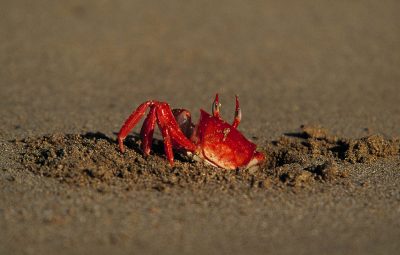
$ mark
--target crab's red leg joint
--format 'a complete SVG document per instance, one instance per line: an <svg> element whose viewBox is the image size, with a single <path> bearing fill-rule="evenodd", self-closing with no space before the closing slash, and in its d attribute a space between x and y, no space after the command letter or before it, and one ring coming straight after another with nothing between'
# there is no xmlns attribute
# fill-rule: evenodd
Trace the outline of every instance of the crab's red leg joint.
<svg viewBox="0 0 400 255"><path fill-rule="evenodd" d="M235 115L234 120L232 126L236 128L237 128L241 120L241 111L239 103L238 97L236 94L235 98L236 100Z"/></svg>
<svg viewBox="0 0 400 255"><path fill-rule="evenodd" d="M173 162L174 156L173 158L172 144L173 142L179 146L191 152L195 151L196 147L189 139L185 137L185 136L180 129L168 104L164 103L159 103L156 108L156 115L157 123L162 133L164 141L164 147L167 158L171 166L173 166Z"/></svg>
<svg viewBox="0 0 400 255"><path fill-rule="evenodd" d="M186 150L191 152L195 151L196 147L183 133L180 128L168 104L164 103L159 105L157 109L157 119L160 126L160 129L167 129L169 130L169 134L172 140L178 145Z"/></svg>
<svg viewBox="0 0 400 255"><path fill-rule="evenodd" d="M145 120L141 129L140 135L142 140L142 145L141 143L142 150L145 156L148 156L150 153L152 142L153 135L156 121L156 106L152 105L154 106L151 106L150 110Z"/></svg>
<svg viewBox="0 0 400 255"><path fill-rule="evenodd" d="M220 116L220 110L221 104L219 102L219 98L218 93L217 93L214 101L212 105L212 112L213 116L219 118Z"/></svg>
<svg viewBox="0 0 400 255"><path fill-rule="evenodd" d="M123 142L127 135L130 131L138 122L145 113L146 109L150 106L154 104L154 102L152 101L147 101L143 103L129 116L129 117L121 128L118 135L118 141L121 152L124 152L124 149Z"/></svg>

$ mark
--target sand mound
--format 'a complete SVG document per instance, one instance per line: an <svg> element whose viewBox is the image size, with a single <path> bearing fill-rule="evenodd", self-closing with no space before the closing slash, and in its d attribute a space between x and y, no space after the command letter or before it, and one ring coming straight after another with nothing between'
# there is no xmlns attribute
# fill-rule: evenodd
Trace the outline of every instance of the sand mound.
<svg viewBox="0 0 400 255"><path fill-rule="evenodd" d="M386 139L380 135L375 135L359 139L346 139L329 135L327 131L321 128L302 126L302 132L284 135L276 141L267 141L261 149L267 154L267 162L257 169L243 170L227 170L211 167L185 158L178 155L174 167L170 168L164 157L161 141L156 141L153 147L154 154L145 159L140 152L138 139L134 137L127 137L127 151L123 154L119 152L116 142L100 133L89 133L84 135L70 134L56 134L40 137L23 139L15 142L21 149L20 160L25 168L38 175L55 178L60 181L80 186L92 185L100 191L106 190L108 185L115 185L125 189L149 189L165 190L172 187L191 188L199 188L207 186L217 187L221 189L254 188L265 188L285 186L300 187L306 187L318 182L340 182L349 175L345 164L364 163L370 163L380 158L399 156L399 141Z"/></svg>

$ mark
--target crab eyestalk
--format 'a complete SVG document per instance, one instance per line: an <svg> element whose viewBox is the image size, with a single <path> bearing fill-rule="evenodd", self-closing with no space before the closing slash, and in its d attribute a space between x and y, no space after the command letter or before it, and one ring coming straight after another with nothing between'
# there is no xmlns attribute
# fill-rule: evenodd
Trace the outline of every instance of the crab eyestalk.
<svg viewBox="0 0 400 255"><path fill-rule="evenodd" d="M212 105L212 113L214 117L220 118L220 110L221 104L219 102L219 98L218 93L217 93L214 101Z"/></svg>
<svg viewBox="0 0 400 255"><path fill-rule="evenodd" d="M235 95L236 104L235 109L235 114L234 121L232 125L235 128L237 128L241 120L241 116L242 116L240 107L238 97L239 96Z"/></svg>

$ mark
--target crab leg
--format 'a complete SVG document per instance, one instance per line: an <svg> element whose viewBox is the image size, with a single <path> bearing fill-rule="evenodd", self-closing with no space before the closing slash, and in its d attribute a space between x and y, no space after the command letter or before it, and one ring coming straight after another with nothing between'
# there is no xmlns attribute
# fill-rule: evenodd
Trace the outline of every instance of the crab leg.
<svg viewBox="0 0 400 255"><path fill-rule="evenodd" d="M212 112L213 116L219 118L220 116L220 110L221 104L219 102L219 98L218 93L217 93L214 101L212 105Z"/></svg>
<svg viewBox="0 0 400 255"><path fill-rule="evenodd" d="M154 106L151 106L150 110L145 120L141 129L140 135L142 140L142 145L141 143L142 150L145 156L148 156L150 153L153 135L156 121L156 106L152 105Z"/></svg>
<svg viewBox="0 0 400 255"><path fill-rule="evenodd" d="M190 145L194 146L183 134L179 129L178 125L176 121L168 104L162 103L157 106L156 112L157 118L157 123L161 131L163 137L164 143L164 147L165 153L170 164L172 167L174 164L174 157L173 155L171 134L177 130L182 133L182 137L184 137ZM185 145L187 146L187 144L181 144L179 140L173 139L176 143L185 148Z"/></svg>
<svg viewBox="0 0 400 255"><path fill-rule="evenodd" d="M164 103L161 103L157 108L157 118L159 126L161 130L166 129L168 129L168 133L174 142L183 148L187 150L192 152L195 151L196 147L183 133L180 129L168 104Z"/></svg>
<svg viewBox="0 0 400 255"><path fill-rule="evenodd" d="M154 105L154 101L147 101L143 103L129 116L129 117L121 128L118 135L118 141L121 152L122 152L126 151L124 149L123 142L127 135L131 130L138 122L143 115L144 115L146 110L149 106Z"/></svg>
<svg viewBox="0 0 400 255"><path fill-rule="evenodd" d="M193 152L196 150L196 146L189 140L187 139L179 129L172 129L171 127L170 132L170 134L174 142L175 142L180 146L186 150L192 152Z"/></svg>
<svg viewBox="0 0 400 255"><path fill-rule="evenodd" d="M171 166L175 165L174 164L174 158L173 154L171 138L168 129L162 126L159 120L160 119L157 119L159 126L160 130L161 130L164 142L164 150L167 158Z"/></svg>
<svg viewBox="0 0 400 255"><path fill-rule="evenodd" d="M233 127L237 128L241 120L241 110L239 104L238 96L236 95L235 97L236 101L235 114L234 121L232 125Z"/></svg>

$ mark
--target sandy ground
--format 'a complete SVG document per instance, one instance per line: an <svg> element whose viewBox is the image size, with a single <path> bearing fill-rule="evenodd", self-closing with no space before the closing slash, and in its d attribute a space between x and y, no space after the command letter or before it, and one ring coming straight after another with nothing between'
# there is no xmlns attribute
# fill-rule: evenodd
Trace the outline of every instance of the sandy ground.
<svg viewBox="0 0 400 255"><path fill-rule="evenodd" d="M339 137L353 139L379 133L387 140L400 136L400 32L399 1L259 1L84 1L14 1L0 1L0 254L160 254L246 254L396 254L400 249L400 162L398 154L362 163L348 162L337 157L339 171L349 173L335 181L313 179L312 183L298 187L286 184L280 175L275 183L272 175L278 170L263 168L259 171L272 174L261 177L273 183L261 188L247 187L246 179L236 189L229 189L230 179L219 186L215 177L211 186L182 185L158 188L134 184L122 189L118 182L95 179L98 186L61 181L51 167L43 168L24 164L27 153L14 140L37 143L45 135L56 135L97 133L109 139L99 145L103 153L114 151L112 141L124 120L139 103L151 99L165 100L173 106L190 109L197 120L200 107L209 110L215 93L220 92L223 118L233 119L234 95L240 95L243 117L239 130L265 150L268 143L288 133L298 133L301 124L323 126ZM126 165L157 171L168 171L161 153L152 156L148 163L131 147L131 155L139 162L126 160ZM178 160L178 165L194 171L212 173L209 167ZM84 158L78 158L75 163L85 164Z"/></svg>

